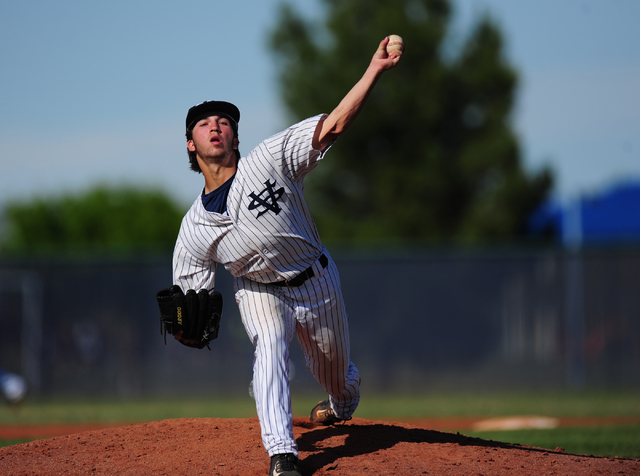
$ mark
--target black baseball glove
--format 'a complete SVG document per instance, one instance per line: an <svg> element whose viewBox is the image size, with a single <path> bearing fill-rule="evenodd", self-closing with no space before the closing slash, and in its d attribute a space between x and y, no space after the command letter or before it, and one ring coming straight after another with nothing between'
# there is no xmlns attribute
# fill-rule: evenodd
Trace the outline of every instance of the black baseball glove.
<svg viewBox="0 0 640 476"><path fill-rule="evenodd" d="M189 289L185 295L179 286L174 285L158 292L156 296L160 312L161 332L165 339L166 345L166 334L169 333L175 336L184 345L200 349L204 347L209 347L209 342L217 338L223 306L222 296L219 292L203 289L198 292Z"/></svg>

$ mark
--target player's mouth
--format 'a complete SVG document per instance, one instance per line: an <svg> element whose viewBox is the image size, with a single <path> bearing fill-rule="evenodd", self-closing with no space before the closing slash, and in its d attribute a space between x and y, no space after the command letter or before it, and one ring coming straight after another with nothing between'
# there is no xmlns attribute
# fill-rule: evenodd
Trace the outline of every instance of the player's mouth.
<svg viewBox="0 0 640 476"><path fill-rule="evenodd" d="M220 138L218 137L212 137L210 140L210 142L216 144L220 144L221 142Z"/></svg>

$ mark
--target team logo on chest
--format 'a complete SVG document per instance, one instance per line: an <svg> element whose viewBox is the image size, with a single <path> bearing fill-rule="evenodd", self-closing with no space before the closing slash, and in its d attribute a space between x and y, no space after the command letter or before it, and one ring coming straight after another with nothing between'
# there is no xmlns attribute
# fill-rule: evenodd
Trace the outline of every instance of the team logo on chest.
<svg viewBox="0 0 640 476"><path fill-rule="evenodd" d="M249 196L252 200L248 207L251 211L263 206L265 208L258 213L257 218L258 218L268 211L273 211L276 215L280 213L281 209L278 203L278 201L284 193L284 187L275 190L276 184L275 180L272 182L268 180L264 183L266 188L257 194L255 192L251 192Z"/></svg>

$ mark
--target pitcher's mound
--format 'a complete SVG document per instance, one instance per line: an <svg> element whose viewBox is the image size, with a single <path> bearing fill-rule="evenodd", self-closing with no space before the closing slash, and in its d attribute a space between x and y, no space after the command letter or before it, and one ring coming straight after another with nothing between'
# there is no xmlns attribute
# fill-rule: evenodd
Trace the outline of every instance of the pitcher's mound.
<svg viewBox="0 0 640 476"><path fill-rule="evenodd" d="M355 419L339 427L313 427L305 418L294 419L294 431L300 453L300 469L303 475L402 475L445 474L456 475L489 474L493 475L586 474L640 474L640 460L581 456L529 447L506 444L418 427L409 424ZM269 459L261 444L260 429L258 419L212 419L201 418L169 420L84 432L0 448L0 475L177 475L215 475L266 476L269 468Z"/></svg>

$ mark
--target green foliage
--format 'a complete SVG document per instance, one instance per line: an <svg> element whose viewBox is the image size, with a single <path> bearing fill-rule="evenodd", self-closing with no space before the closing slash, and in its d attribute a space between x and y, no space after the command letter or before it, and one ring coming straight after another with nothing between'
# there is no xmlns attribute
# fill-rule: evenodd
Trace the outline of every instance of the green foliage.
<svg viewBox="0 0 640 476"><path fill-rule="evenodd" d="M354 126L337 141L328 159L308 178L306 194L322 234L327 239L356 242L365 240L416 239L442 243L454 241L476 242L491 239L510 239L523 234L525 222L531 211L547 197L553 182L550 170L529 174L523 170L518 140L510 124L510 115L516 93L517 75L503 57L503 40L499 30L488 16L479 20L456 55L445 55L452 9L448 0L399 0L395 2L380 0L325 0L326 22L317 24L303 18L289 5L282 6L278 23L271 36L271 47L279 64L282 99L294 120L332 110L364 72L380 40L390 33L400 34L405 41L406 51L398 67L384 74Z"/></svg>
<svg viewBox="0 0 640 476"><path fill-rule="evenodd" d="M99 187L85 193L58 197L40 197L27 202L9 203L4 210L4 230L0 243L3 253L22 254L67 254L104 252L109 253L128 253L140 251L165 251L173 248L184 211L163 192L155 190L139 190L129 187Z"/></svg>

